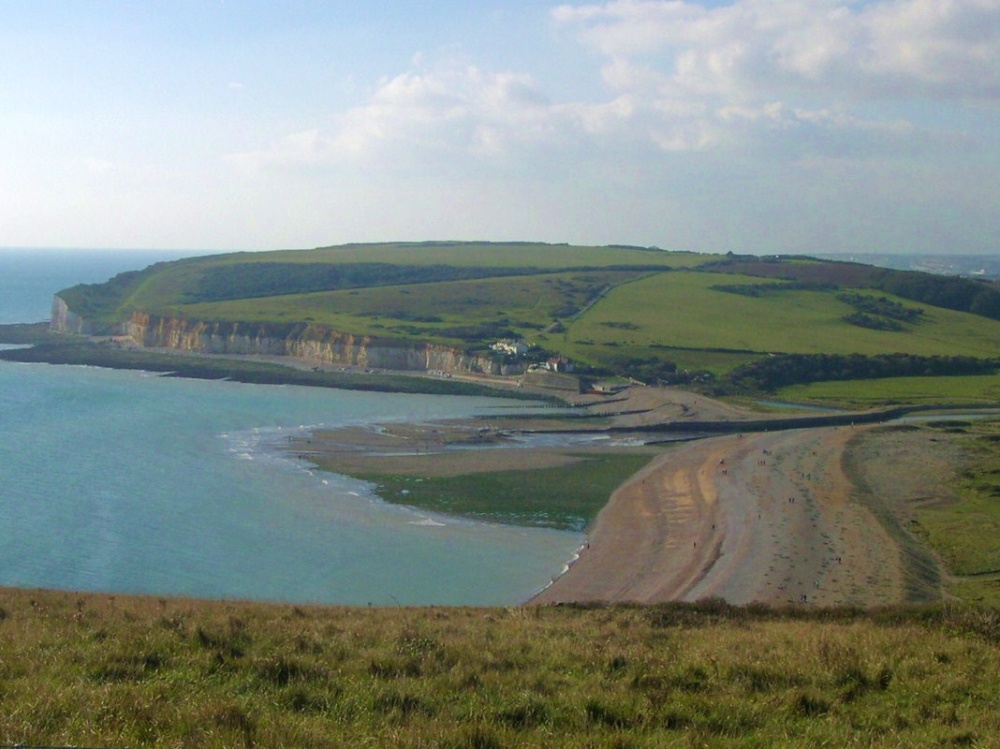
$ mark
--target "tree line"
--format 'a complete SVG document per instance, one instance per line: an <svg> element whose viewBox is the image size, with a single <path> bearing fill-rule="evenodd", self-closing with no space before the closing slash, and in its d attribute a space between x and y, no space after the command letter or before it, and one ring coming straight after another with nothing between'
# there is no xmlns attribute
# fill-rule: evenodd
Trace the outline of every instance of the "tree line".
<svg viewBox="0 0 1000 749"><path fill-rule="evenodd" d="M995 284L960 277L940 276L917 271L900 271L887 269L873 268L869 274L869 286L902 298L952 310L970 313L1000 321L1000 291Z"/></svg>

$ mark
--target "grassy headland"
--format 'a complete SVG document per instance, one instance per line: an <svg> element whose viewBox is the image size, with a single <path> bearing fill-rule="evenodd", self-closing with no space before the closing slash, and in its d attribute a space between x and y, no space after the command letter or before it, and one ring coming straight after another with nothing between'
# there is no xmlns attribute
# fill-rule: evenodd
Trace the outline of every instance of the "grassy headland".
<svg viewBox="0 0 1000 749"><path fill-rule="evenodd" d="M837 354L859 357L900 354L916 357L973 357L994 371L1000 355L1000 290L993 284L796 257L773 258L725 257L633 247L584 247L522 243L428 242L332 247L313 250L219 255L161 264L96 285L77 286L59 293L74 312L94 323L122 322L135 312L215 324L252 324L282 331L319 328L400 343L438 344L490 357L489 345L501 338L521 338L534 346L534 357L563 356L572 359L580 372L631 377L641 380L711 384L718 393L746 390L746 380L728 382L727 374L761 360L788 355ZM839 379L817 364L805 383ZM753 386L774 389L767 378Z"/></svg>

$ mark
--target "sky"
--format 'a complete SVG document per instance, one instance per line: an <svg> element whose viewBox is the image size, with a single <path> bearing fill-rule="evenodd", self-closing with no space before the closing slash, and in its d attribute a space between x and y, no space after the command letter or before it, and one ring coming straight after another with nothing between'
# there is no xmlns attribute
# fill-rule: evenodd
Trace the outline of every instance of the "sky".
<svg viewBox="0 0 1000 749"><path fill-rule="evenodd" d="M617 0L610 2L411 0L359 3L305 0L0 0L0 246L256 250L404 240L523 240L756 253L997 253L1000 224L1000 0Z"/></svg>

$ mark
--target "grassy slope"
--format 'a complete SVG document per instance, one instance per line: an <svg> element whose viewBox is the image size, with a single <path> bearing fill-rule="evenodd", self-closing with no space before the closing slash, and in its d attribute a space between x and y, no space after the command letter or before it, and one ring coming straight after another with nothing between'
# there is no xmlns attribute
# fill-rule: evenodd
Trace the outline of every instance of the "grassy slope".
<svg viewBox="0 0 1000 749"><path fill-rule="evenodd" d="M961 417L941 413L926 416L920 422L889 425L861 434L851 442L841 462L855 486L854 500L865 504L900 547L913 600L936 600L943 591L944 599L991 607L1000 613L1000 513L1000 422L994 418Z"/></svg>
<svg viewBox="0 0 1000 749"><path fill-rule="evenodd" d="M432 283L403 287L306 294L198 304L189 303L190 293L215 271L229 267L271 263L327 263L335 265L386 263L410 266L446 266L495 270L527 268L553 272L567 268L630 267L690 267L716 258L710 255L622 248L547 245L536 243L407 243L371 245L351 245L313 250L231 254L194 258L171 264L162 264L120 286L120 293L108 304L82 309L85 318L103 321L122 319L135 310L207 320L269 322L314 322L351 333L428 340L454 345L464 340L437 330L450 324L484 324L503 319L518 333L527 334L582 305L595 288L620 282L630 274L618 272L558 274L548 277L493 278L470 282ZM413 326L412 315L441 317L442 324ZM70 308L91 301L84 293L69 291Z"/></svg>
<svg viewBox="0 0 1000 749"><path fill-rule="evenodd" d="M616 288L580 320L571 325L567 337L570 352L585 355L581 341L590 341L598 347L612 345L646 353L655 344L693 349L726 349L758 352L807 353L854 353L871 354L899 352L927 355L959 354L984 357L1000 355L1000 322L908 302L908 306L924 309L923 319L902 332L877 331L851 325L840 319L853 308L835 298L835 292L791 291L755 298L711 289L714 285L732 283L757 283L761 280L743 276L679 272L653 275ZM612 326L623 320L636 327L624 330Z"/></svg>
<svg viewBox="0 0 1000 749"><path fill-rule="evenodd" d="M391 262L417 264L452 264L474 266L499 266L512 267L533 266L552 269L579 266L599 266L627 264L645 265L660 264L670 267L690 267L702 264L719 257L700 253L651 251L635 248L574 246L537 243L458 243L422 243L386 245L351 245L280 254L282 259L300 257L304 260L313 259L335 262Z"/></svg>
<svg viewBox="0 0 1000 749"><path fill-rule="evenodd" d="M921 534L941 555L949 572L956 576L956 584L962 588L959 592L966 597L977 588L983 588L973 597L982 600L988 596L992 605L1000 605L1000 478L1000 422L969 423L952 423L951 430L965 432L970 435L962 441L972 453L971 463L961 474L956 487L959 498L957 502L927 504L918 508L916 514Z"/></svg>
<svg viewBox="0 0 1000 749"><path fill-rule="evenodd" d="M237 301L186 305L183 313L197 319L260 322L307 321L356 334L425 340L453 344L461 341L443 332L448 328L471 324L501 324L529 337L540 327L552 323L566 306L581 307L593 290L632 278L637 274L628 271L610 272L593 271L578 273L562 273L371 288L358 290L345 290Z"/></svg>
<svg viewBox="0 0 1000 749"><path fill-rule="evenodd" d="M423 244L350 245L323 249L232 254L197 258L167 268L151 277L131 294L122 306L158 310L175 308L179 291L193 286L204 268L250 263L282 262L287 263L388 263L414 265L451 265L464 267L515 268L527 266L552 269L587 266L628 265L662 265L666 267L684 267L701 263L714 257L689 253L678 253L536 244L431 243Z"/></svg>
<svg viewBox="0 0 1000 749"><path fill-rule="evenodd" d="M448 609L338 609L87 596L55 593L0 591L0 742L54 745L225 747L229 746L532 747L597 747L998 746L1000 690L1000 632L995 612L936 610L773 614L729 608L715 603L642 608Z"/></svg>

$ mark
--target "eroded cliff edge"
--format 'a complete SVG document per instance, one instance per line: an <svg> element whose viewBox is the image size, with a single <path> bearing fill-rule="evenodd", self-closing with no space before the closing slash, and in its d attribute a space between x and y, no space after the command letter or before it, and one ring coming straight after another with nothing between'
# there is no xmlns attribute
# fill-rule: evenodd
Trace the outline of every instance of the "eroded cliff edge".
<svg viewBox="0 0 1000 749"><path fill-rule="evenodd" d="M50 330L55 333L82 335L128 335L127 323L100 323L87 320L71 310L65 301L56 294L52 302Z"/></svg>
<svg viewBox="0 0 1000 749"><path fill-rule="evenodd" d="M61 297L55 296L53 303L51 329L55 333L120 336L128 339L133 345L145 348L165 348L188 352L213 354L287 356L314 363L410 371L476 372L490 374L513 374L517 372L489 357L469 354L455 347L356 335L309 323L268 323L212 322L134 312L127 322L102 324L86 320L72 311Z"/></svg>

